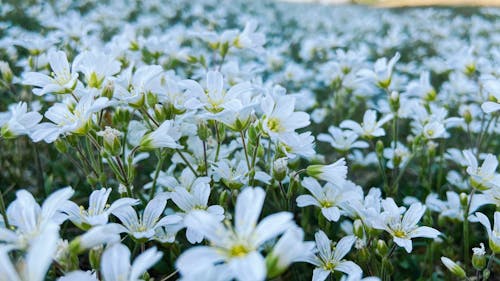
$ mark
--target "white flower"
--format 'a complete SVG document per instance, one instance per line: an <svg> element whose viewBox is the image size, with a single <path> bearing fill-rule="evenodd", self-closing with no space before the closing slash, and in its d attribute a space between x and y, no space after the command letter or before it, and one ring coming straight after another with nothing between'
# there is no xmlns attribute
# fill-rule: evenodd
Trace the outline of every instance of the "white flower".
<svg viewBox="0 0 500 281"><path fill-rule="evenodd" d="M358 72L357 75L364 79L377 84L380 88L387 88L391 85L392 75L393 69L396 63L401 57L399 53L396 53L394 57L393 56L388 63L387 58L381 58L376 61L374 65L374 70L368 69L363 69Z"/></svg>
<svg viewBox="0 0 500 281"><path fill-rule="evenodd" d="M219 113L225 108L229 109L235 107L230 105L234 99L238 99L249 94L253 89L252 85L248 82L243 82L233 86L227 92L224 88L224 80L222 74L217 71L208 71L206 75L206 87L204 88L194 80L185 80L180 82L180 85L186 89L186 95L194 97L186 101L185 106L191 109L195 109L203 107L205 110L211 113Z"/></svg>
<svg viewBox="0 0 500 281"><path fill-rule="evenodd" d="M108 144L109 145L113 145L114 143L118 138L123 136L123 133L120 131L109 126L105 126L105 129L102 131L97 132L97 135L103 137L104 142Z"/></svg>
<svg viewBox="0 0 500 281"><path fill-rule="evenodd" d="M312 255L304 260L316 266L313 272L312 281L323 281L332 273L337 271L342 272L350 276L358 276L362 275L362 270L358 265L351 261L344 260L345 257L351 249L357 237L351 236L347 236L342 238L336 245L334 249L332 249L332 241L328 238L324 232L320 230L315 234L316 246L318 252L318 256Z"/></svg>
<svg viewBox="0 0 500 281"><path fill-rule="evenodd" d="M32 194L25 190L20 190L16 192L16 200L11 203L7 209L7 216L9 223L13 228L13 230L6 229L0 227L0 240L17 248L25 249L35 237L37 237L47 224L53 224L60 225L67 217L59 212L66 201L73 195L74 191L70 186L56 191L52 193L44 202L41 207L36 201Z"/></svg>
<svg viewBox="0 0 500 281"><path fill-rule="evenodd" d="M425 226L420 227L416 226L424 214L426 209L422 204L417 202L412 204L403 216L401 215L401 211L392 198L382 200L384 211L377 220L374 225L374 228L385 230L392 236L395 243L399 246L404 248L409 254L412 250L412 243L411 239L416 237L435 238L441 233L433 228Z"/></svg>
<svg viewBox="0 0 500 281"><path fill-rule="evenodd" d="M444 126L441 122L435 121L425 125L423 129L423 135L428 139L434 139L443 137L446 131Z"/></svg>
<svg viewBox="0 0 500 281"><path fill-rule="evenodd" d="M485 92L489 93L494 99L496 101L488 101L484 102L481 106L482 110L486 113L491 113L500 110L500 83L497 79L492 77L492 79L485 79L484 84L484 88Z"/></svg>
<svg viewBox="0 0 500 281"><path fill-rule="evenodd" d="M62 103L57 103L50 107L45 114L45 117L51 121L38 124L34 129L30 137L36 142L43 140L48 143L52 143L62 135L73 133L76 134L85 134L89 128L94 113L103 109L110 105L108 98L101 97L94 100L93 92L84 92L82 97L75 107Z"/></svg>
<svg viewBox="0 0 500 281"><path fill-rule="evenodd" d="M377 120L377 115L375 110L367 110L363 117L363 122L360 124L352 120L345 120L340 123L340 127L345 129L349 129L353 131L359 135L366 138L377 137L385 136L385 131L382 127L384 124L393 118L392 114L387 115L378 121Z"/></svg>
<svg viewBox="0 0 500 281"><path fill-rule="evenodd" d="M488 217L481 213L477 213L475 214L478 220L485 228L488 234L489 240L489 244L492 251L496 254L500 253L500 211L499 213L498 211L494 213L494 224L492 229L491 224L488 218Z"/></svg>
<svg viewBox="0 0 500 281"><path fill-rule="evenodd" d="M112 190L111 188L106 189L102 187L102 189L93 191L90 196L89 201L89 206L86 211L83 206L78 207L78 205L71 201L68 201L61 210L68 214L70 220L80 228L87 229L93 226L107 224L109 216L113 211L124 206L130 206L138 204L140 200L129 198L121 198L112 203L109 207L107 203L110 194Z"/></svg>
<svg viewBox="0 0 500 281"><path fill-rule="evenodd" d="M59 238L58 227L55 223L47 223L36 238L32 242L27 251L27 253L17 268L10 259L8 253L13 247L2 245L0 247L0 281L41 281L45 280L45 276L52 262L52 260L57 248L57 242Z"/></svg>
<svg viewBox="0 0 500 281"><path fill-rule="evenodd" d="M75 70L83 72L87 81L88 86L95 88L101 88L105 79L119 72L121 68L121 64L117 61L110 55L98 52L86 52L81 53L75 58L73 63Z"/></svg>
<svg viewBox="0 0 500 281"><path fill-rule="evenodd" d="M183 211L183 215L188 216L193 210L205 210L209 213L213 215L218 221L222 221L224 212L224 210L221 206L217 205L207 206L210 193L210 184L203 182L199 182L189 191L182 187L176 188L170 195L173 202ZM187 227L186 232L186 237L191 244L202 242L204 236L191 227Z"/></svg>
<svg viewBox="0 0 500 281"><path fill-rule="evenodd" d="M246 24L244 29L238 36L235 40L235 47L240 48L245 48L252 49L256 51L260 52L264 51L263 45L265 44L265 34L258 32L256 32L257 26L257 22L254 20L249 20Z"/></svg>
<svg viewBox="0 0 500 281"><path fill-rule="evenodd" d="M299 195L296 200L298 208L312 205L320 207L323 215L330 221L338 221L340 217L341 213L339 206L344 202L353 198L352 191L349 190L342 185L328 183L323 187L314 179L310 177L305 177L301 184L313 195Z"/></svg>
<svg viewBox="0 0 500 281"><path fill-rule="evenodd" d="M470 181L472 186L480 190L485 190L489 189L493 187L498 187L497 181L498 183L500 180L500 175L497 174L496 171L498 165L498 161L496 157L492 154L487 154L485 159L481 167L478 166L478 162L476 158L473 153L469 150L464 150L463 152L464 156L467 160L468 166L466 170L470 177Z"/></svg>
<svg viewBox="0 0 500 281"><path fill-rule="evenodd" d="M346 163L344 158L341 158L334 163L327 165L311 165L306 168L308 175L309 175L318 179L327 181L327 182L341 186L345 182L347 175L347 168Z"/></svg>
<svg viewBox="0 0 500 281"><path fill-rule="evenodd" d="M298 133L294 132L290 132L279 135L279 139L283 152L290 158L294 158L298 156L309 158L313 157L316 153L314 149L314 136L312 136L311 132Z"/></svg>
<svg viewBox="0 0 500 281"><path fill-rule="evenodd" d="M269 279L277 276L284 272L293 262L304 261L308 257L314 254L315 243L310 241L308 242L304 242L304 232L299 226L295 226L289 228L278 241L266 258L267 270Z"/></svg>
<svg viewBox="0 0 500 281"><path fill-rule="evenodd" d="M263 207L265 192L260 188L247 188L241 192L237 199L234 218L234 227L226 226L219 221L206 211L194 211L186 217L185 224L199 232L210 241L210 246L199 246L193 247L184 252L178 259L176 265L182 275L191 274L208 270L219 264L218 270L228 270L227 279L237 278L239 280L257 281L266 279L266 268L265 261L259 250L262 244L286 231L292 224L292 214L287 212L276 213L265 218L257 225L257 221Z"/></svg>
<svg viewBox="0 0 500 281"><path fill-rule="evenodd" d="M310 123L308 114L304 112L295 112L295 99L289 96L279 96L273 97L272 95L268 95L261 100L261 107L264 115L261 122L264 132L271 136L271 138L275 138L285 133L293 132L298 129L308 126Z"/></svg>
<svg viewBox="0 0 500 281"><path fill-rule="evenodd" d="M155 131L145 135L142 139L140 143L141 146L148 149L153 148L182 148L184 147L177 143L177 141L181 137L181 133L175 125L173 121L169 120L165 120Z"/></svg>
<svg viewBox="0 0 500 281"><path fill-rule="evenodd" d="M101 270L103 281L136 281L143 280L142 276L146 271L160 260L163 254L154 247L149 249L137 256L132 264L130 264L130 258L131 254L129 249L125 245L117 243L106 249L102 255Z"/></svg>
<svg viewBox="0 0 500 281"><path fill-rule="evenodd" d="M137 107L142 106L144 102L144 95L149 92L157 92L154 81L162 74L163 68L158 65L145 65L147 66L142 66L136 69L132 75L132 66L123 71L114 81L114 92L113 97L124 103Z"/></svg>
<svg viewBox="0 0 500 281"><path fill-rule="evenodd" d="M366 148L369 146L367 142L362 141L358 141L358 134L352 131L348 130L344 131L334 126L330 126L328 130L329 134L322 133L318 135L317 140L330 143L331 146L340 151L347 151L354 148Z"/></svg>
<svg viewBox="0 0 500 281"><path fill-rule="evenodd" d="M390 161L387 162L387 167L391 169L395 168L395 160L399 163L398 167L400 168L404 166L409 161L411 153L409 149L401 143L397 141L397 144L393 142L392 141L391 146L392 147L384 148L383 152L383 156Z"/></svg>
<svg viewBox="0 0 500 281"><path fill-rule="evenodd" d="M447 191L446 194L447 200L445 201L439 200L437 194L432 193L427 196L425 203L429 209L435 212L439 213L439 217L445 217L458 220L463 221L464 217L465 207L460 201L460 196L455 192L451 191ZM486 204L491 203L486 195L482 194L475 194L472 198L469 208L468 219L470 220L472 215L477 209Z"/></svg>
<svg viewBox="0 0 500 281"><path fill-rule="evenodd" d="M21 102L16 105L10 107L10 117L5 124L1 127L1 136L5 138L22 135L29 135L33 130L36 125L42 120L42 116L39 112L33 111L28 112L27 104L25 102Z"/></svg>
<svg viewBox="0 0 500 281"><path fill-rule="evenodd" d="M23 75L23 83L27 85L31 85L38 88L33 89L33 93L40 96L49 93L62 93L71 92L75 87L77 82L78 74L75 69L71 70L65 53L61 51L52 51L48 53L48 58L52 71L52 77L36 72L28 72Z"/></svg>
<svg viewBox="0 0 500 281"><path fill-rule="evenodd" d="M111 213L116 216L126 228L128 233L134 238L138 240L149 240L154 236L156 228L170 224L178 223L181 219L181 217L174 215L169 215L159 219L165 209L166 203L166 198L158 197L151 200L146 206L143 213L138 217L137 213L129 204L115 210Z"/></svg>

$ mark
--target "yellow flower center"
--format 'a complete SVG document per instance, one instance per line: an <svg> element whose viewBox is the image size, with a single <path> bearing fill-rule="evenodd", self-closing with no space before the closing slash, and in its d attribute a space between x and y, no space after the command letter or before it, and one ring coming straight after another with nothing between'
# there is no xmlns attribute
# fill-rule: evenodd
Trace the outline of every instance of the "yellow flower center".
<svg viewBox="0 0 500 281"><path fill-rule="evenodd" d="M230 249L229 254L232 257L241 257L246 255L249 251L244 245L239 244L234 246Z"/></svg>
<svg viewBox="0 0 500 281"><path fill-rule="evenodd" d="M270 118L267 123L268 128L272 131L275 132L280 132L282 129L280 122L281 121L277 118Z"/></svg>
<svg viewBox="0 0 500 281"><path fill-rule="evenodd" d="M403 238L407 236L406 235L405 231L401 230L397 230L395 231L394 232L394 236L399 238Z"/></svg>

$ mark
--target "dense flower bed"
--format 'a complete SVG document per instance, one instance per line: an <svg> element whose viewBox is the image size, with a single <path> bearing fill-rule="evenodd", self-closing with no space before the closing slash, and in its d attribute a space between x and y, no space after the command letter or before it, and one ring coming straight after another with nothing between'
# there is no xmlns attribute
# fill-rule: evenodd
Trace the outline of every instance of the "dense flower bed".
<svg viewBox="0 0 500 281"><path fill-rule="evenodd" d="M500 176L497 172L499 147L500 73L500 9L424 9L390 10L363 7L307 5L262 1L128 1L84 1L24 1L0 5L0 130L0 280L120 281L153 280L339 280L495 280L499 277L500 217Z"/></svg>

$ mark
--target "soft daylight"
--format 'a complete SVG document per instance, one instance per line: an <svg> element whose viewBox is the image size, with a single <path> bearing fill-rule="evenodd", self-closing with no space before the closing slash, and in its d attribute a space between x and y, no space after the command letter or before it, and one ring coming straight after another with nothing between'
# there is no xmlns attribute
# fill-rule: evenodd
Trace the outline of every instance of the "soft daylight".
<svg viewBox="0 0 500 281"><path fill-rule="evenodd" d="M461 3L430 2L427 7L395 7L406 3L371 1L360 3L256 0L112 0L0 1L0 281L107 281L228 280L254 281L273 280L353 281L452 280L473 281L500 280L500 122L500 6L441 6Z"/></svg>

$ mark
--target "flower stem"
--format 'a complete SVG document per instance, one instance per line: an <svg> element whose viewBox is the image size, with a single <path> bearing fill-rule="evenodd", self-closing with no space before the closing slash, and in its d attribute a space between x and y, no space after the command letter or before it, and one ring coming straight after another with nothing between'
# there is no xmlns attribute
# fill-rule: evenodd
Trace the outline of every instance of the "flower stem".
<svg viewBox="0 0 500 281"><path fill-rule="evenodd" d="M246 162L248 170L249 172L252 169L250 165L250 160L249 162L247 147L245 141L245 139L243 131L240 131L240 134L242 141L244 152Z"/></svg>
<svg viewBox="0 0 500 281"><path fill-rule="evenodd" d="M469 250L469 231L468 216L472 200L476 189L472 189L466 208L464 212L463 230L464 248L464 263L465 271L467 271L467 266L470 259Z"/></svg>
<svg viewBox="0 0 500 281"><path fill-rule="evenodd" d="M159 175L159 173L162 167L164 160L165 156L164 158L163 152L164 151L160 150L159 157L156 167L152 185L150 196L150 198L153 198L155 194L156 190L157 183L157 179Z"/></svg>

